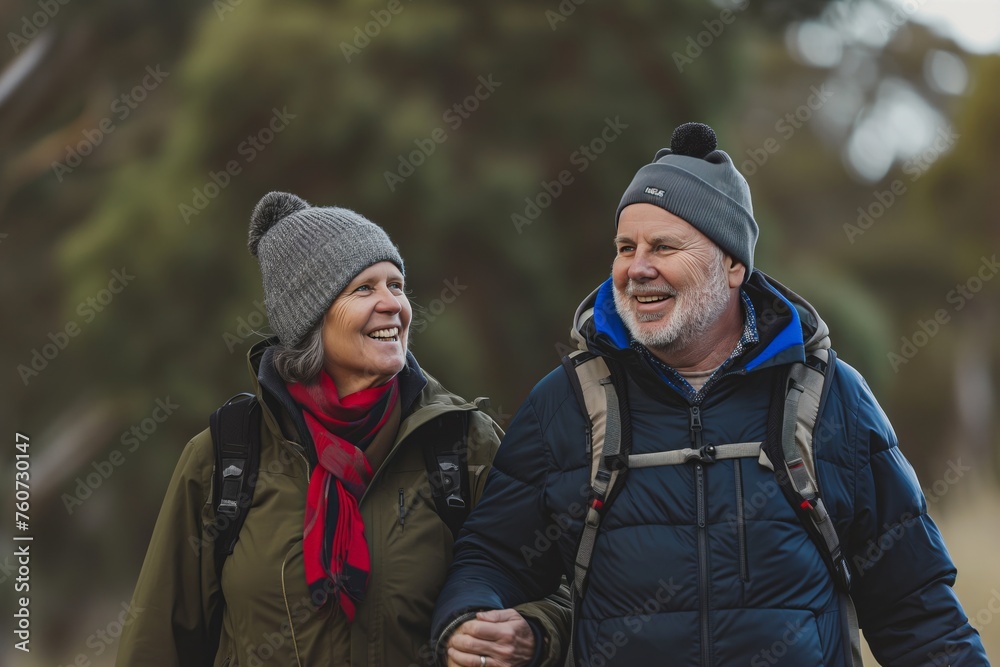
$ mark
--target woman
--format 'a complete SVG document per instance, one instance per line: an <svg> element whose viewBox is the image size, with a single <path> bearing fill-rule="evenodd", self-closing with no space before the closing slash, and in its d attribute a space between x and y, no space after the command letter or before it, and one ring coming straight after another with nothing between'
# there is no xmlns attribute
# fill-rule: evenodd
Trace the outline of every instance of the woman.
<svg viewBox="0 0 1000 667"><path fill-rule="evenodd" d="M347 209L312 207L295 195L273 192L262 198L251 216L249 247L260 263L267 313L276 337L253 346L248 356L261 418L259 476L235 546L216 574L217 511L212 496L215 449L208 429L187 444L171 481L133 597L136 618L123 632L117 665L323 665L426 665L436 660L428 642L432 609L450 563L453 537L429 489L427 456L449 432L466 436L469 500L477 501L499 441L500 429L474 405L450 393L422 369L407 348L412 311L404 290L404 262L383 229ZM568 612L556 599L480 616L476 654L451 656L478 665L557 664Z"/></svg>

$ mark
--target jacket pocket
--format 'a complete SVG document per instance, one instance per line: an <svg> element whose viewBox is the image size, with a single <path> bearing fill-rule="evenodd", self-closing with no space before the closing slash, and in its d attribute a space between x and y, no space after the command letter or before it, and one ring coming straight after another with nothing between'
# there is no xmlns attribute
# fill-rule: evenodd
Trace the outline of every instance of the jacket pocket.
<svg viewBox="0 0 1000 667"><path fill-rule="evenodd" d="M820 629L815 615L810 610L792 609L732 609L713 611L713 636L717 638L713 647L715 664L720 666L741 664L753 667L770 667L774 665L784 665L798 667L822 667L830 662L825 655Z"/></svg>
<svg viewBox="0 0 1000 667"><path fill-rule="evenodd" d="M374 503L368 508L376 518L373 524L365 527L373 557L373 588L369 589L366 605L373 605L368 641L378 644L368 652L370 663L377 662L387 665L408 665L412 663L411 648L421 646L430 636L430 621L436 599L444 583L451 560L452 537L450 529L439 516L431 494L425 468L386 475L379 483L385 487L369 499ZM400 488L402 492L402 523L400 519Z"/></svg>
<svg viewBox="0 0 1000 667"><path fill-rule="evenodd" d="M663 664L676 665L701 665L697 611L648 613L642 608L628 616L607 618L597 622L584 619L578 621L581 632L579 647L584 647L577 658L580 665L603 665L607 667L631 667L639 665ZM724 666L737 663L714 662L715 665Z"/></svg>

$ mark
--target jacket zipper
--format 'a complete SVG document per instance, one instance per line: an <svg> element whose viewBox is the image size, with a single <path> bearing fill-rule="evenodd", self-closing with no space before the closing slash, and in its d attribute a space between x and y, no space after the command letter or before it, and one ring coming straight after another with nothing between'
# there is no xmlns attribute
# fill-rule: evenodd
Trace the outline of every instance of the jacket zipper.
<svg viewBox="0 0 1000 667"><path fill-rule="evenodd" d="M737 532L739 549L740 567L741 578L743 582L749 582L748 565L748 557L746 539L746 533L744 509L742 471L740 462L737 458L734 462L736 496Z"/></svg>
<svg viewBox="0 0 1000 667"><path fill-rule="evenodd" d="M379 469L375 473L367 488L358 502L359 507L363 504L376 482L380 478L402 443L421 426L439 416L452 411L473 410L476 406L425 406L409 417L401 421L396 440ZM312 471L308 458L294 446L293 450L300 457L305 465L307 480ZM297 663L301 666L296 639L292 628L292 645L296 654ZM400 519L401 527L405 517L405 495L401 495L401 512ZM286 610L289 614L289 624L291 620L287 597L284 592ZM279 438L289 444L296 444L284 438L283 433ZM284 588L284 561L282 567L282 584ZM368 605L371 609L370 614L374 614L375 605Z"/></svg>
<svg viewBox="0 0 1000 667"><path fill-rule="evenodd" d="M282 591L282 595L286 612L288 618L289 628L291 636L291 644L295 652L297 666L301 667L301 661L299 653L292 615L290 609L285 583L285 568L288 557L287 553L281 563L280 571Z"/></svg>
<svg viewBox="0 0 1000 667"><path fill-rule="evenodd" d="M697 462L695 466L698 533L700 622L701 630L701 659L702 667L710 667L711 661L709 626L708 620L709 612L709 602L708 577L709 571L707 537L706 499L705 494L705 469L703 463ZM702 446L702 425L700 408L695 405L689 407L691 444L692 448L700 450Z"/></svg>
<svg viewBox="0 0 1000 667"><path fill-rule="evenodd" d="M699 570L700 623L701 625L702 667L709 667L710 661L708 615L709 611L708 594L707 522L706 520L704 478L705 474L703 463L695 463L697 502Z"/></svg>
<svg viewBox="0 0 1000 667"><path fill-rule="evenodd" d="M421 426L440 416L449 412L475 409L475 406L425 406L406 418L401 420L394 443L382 464L375 472L367 488L358 502L359 507L364 504L369 494L376 486L378 481L385 472L404 441ZM369 639L370 643L381 645L380 635L383 630L381 621L376 625L376 621L382 619L377 614L378 604L369 603L367 621L371 629ZM405 490L400 488L399 493L400 514L399 519L402 530L405 519ZM381 544L370 543L369 546L373 553L373 560L378 560Z"/></svg>

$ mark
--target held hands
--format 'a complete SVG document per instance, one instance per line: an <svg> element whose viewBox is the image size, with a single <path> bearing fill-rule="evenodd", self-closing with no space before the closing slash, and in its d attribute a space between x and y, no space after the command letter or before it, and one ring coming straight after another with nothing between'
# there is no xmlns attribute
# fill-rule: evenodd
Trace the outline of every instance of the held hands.
<svg viewBox="0 0 1000 667"><path fill-rule="evenodd" d="M526 621L514 609L503 609L476 613L476 619L467 621L458 627L448 640L447 667L521 667L528 664L534 655L535 647L534 634Z"/></svg>

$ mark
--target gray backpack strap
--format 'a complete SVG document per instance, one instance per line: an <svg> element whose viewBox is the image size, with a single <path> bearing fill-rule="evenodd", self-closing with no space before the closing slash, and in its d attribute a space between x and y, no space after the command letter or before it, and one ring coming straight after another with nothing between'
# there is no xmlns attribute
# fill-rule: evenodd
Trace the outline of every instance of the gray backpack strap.
<svg viewBox="0 0 1000 667"><path fill-rule="evenodd" d="M633 455L628 456L628 469L683 464L693 460L709 463L721 460L741 458L760 458L762 441L715 445L708 445L699 449L686 448L678 450L664 451Z"/></svg>
<svg viewBox="0 0 1000 667"><path fill-rule="evenodd" d="M589 418L588 445L591 456L591 476L592 498L585 520L575 564L574 580L571 589L575 613L582 597L602 516L617 484L628 469L666 465L678 465L694 460L705 462L741 458L757 458L760 463L774 470L779 463L764 451L761 442L734 443L635 455L630 454L630 443L622 450L622 413L619 397L605 359L585 351L576 351L567 356L563 361L578 401ZM813 443L813 436L836 357L830 349L821 348L810 350L818 365L793 364L783 399L780 434L783 474L775 474L780 483L783 476L792 493L801 500L800 508L825 547L840 596L853 667L863 667L857 614L849 594L851 574L832 520L819 495ZM566 662L566 667L575 667L574 648L576 630L574 621Z"/></svg>
<svg viewBox="0 0 1000 667"><path fill-rule="evenodd" d="M604 358L584 351L576 351L567 356L563 361L578 401L588 416L588 447L591 458L591 498L585 519L575 562L571 594L575 615L582 597L604 508L617 484L627 470L628 444L623 456L622 448L623 436L621 405L610 368ZM565 665L575 667L574 647L576 631L573 623Z"/></svg>
<svg viewBox="0 0 1000 667"><path fill-rule="evenodd" d="M586 517L576 560L573 587L574 592L578 595L582 594L601 519L603 505L618 479L621 469L610 469L607 463L608 457L615 457L620 453L621 439L620 407L617 392L611 380L611 374L604 357L588 355L581 360L582 352L575 352L568 356L571 363L571 380L578 389L578 395L587 413L590 424L589 446L591 458L591 472L590 476L592 496Z"/></svg>
<svg viewBox="0 0 1000 667"><path fill-rule="evenodd" d="M784 468L802 510L820 540L828 556L839 595L852 656L852 666L862 666L859 626L856 610L850 596L851 578L850 569L832 519L820 495L815 459L814 433L836 357L829 349L822 348L810 351L811 363L794 363L788 375L781 427L781 449L784 460Z"/></svg>
<svg viewBox="0 0 1000 667"><path fill-rule="evenodd" d="M824 386L825 376L824 372L807 364L797 363L792 365L789 375L783 417L781 441L786 467L796 491L805 498L812 499L818 495L812 442ZM820 350L821 354L815 354L825 368L827 358L827 350Z"/></svg>
<svg viewBox="0 0 1000 667"><path fill-rule="evenodd" d="M606 463L607 457L615 457L619 454L621 435L618 411L617 395L610 381L600 383L604 388L608 405L606 430L603 447L595 446L592 451L592 458L596 463L597 468L591 479L592 498L587 512L575 563L574 587L578 594L582 594L591 560L604 505L620 474L620 469L609 469Z"/></svg>
<svg viewBox="0 0 1000 667"><path fill-rule="evenodd" d="M863 662L858 615L852 599L849 594L843 593L840 598L844 604L844 612L846 625L849 636L849 640L851 648L851 658L853 667L863 667Z"/></svg>

